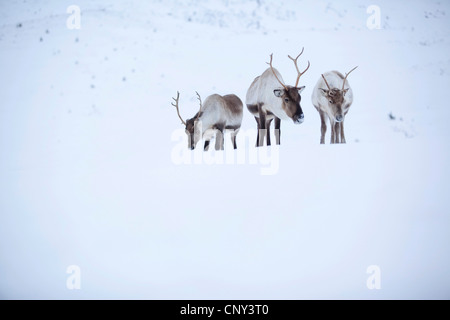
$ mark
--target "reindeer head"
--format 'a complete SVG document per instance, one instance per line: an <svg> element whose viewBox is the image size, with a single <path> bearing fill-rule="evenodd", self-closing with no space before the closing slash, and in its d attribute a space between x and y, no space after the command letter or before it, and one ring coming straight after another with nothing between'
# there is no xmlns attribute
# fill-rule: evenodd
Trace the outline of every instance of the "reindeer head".
<svg viewBox="0 0 450 320"><path fill-rule="evenodd" d="M337 122L341 122L344 120L345 112L344 108L345 108L344 104L345 96L349 90L349 88L345 89L346 80L349 74L358 67L354 67L351 71L347 73L343 81L342 89L334 88L331 89L323 74L322 73L322 77L328 89L318 88L322 94L328 101L328 107L326 111L329 117Z"/></svg>
<svg viewBox="0 0 450 320"><path fill-rule="evenodd" d="M285 112L288 117L292 119L295 124L301 124L304 120L304 115L300 104L301 100L301 93L305 88L305 86L298 87L298 83L301 76L309 69L310 65L309 61L306 69L302 72L299 71L297 63L298 58L303 54L304 48L303 48L299 55L295 59L288 55L289 58L293 61L298 74L295 86L291 86L283 84L278 78L274 69L272 65L273 54L270 55L270 62L268 63L275 77L282 86L282 88L276 89L274 91L274 95L282 100L282 108Z"/></svg>
<svg viewBox="0 0 450 320"><path fill-rule="evenodd" d="M192 150L195 149L196 146L202 135L201 130L201 124L199 124L198 119L201 115L201 114L200 110L193 118L189 119L186 120L186 124L185 131L188 137L188 148Z"/></svg>
<svg viewBox="0 0 450 320"><path fill-rule="evenodd" d="M300 88L290 86L286 86L286 88L282 89L275 89L274 92L275 96L282 99L282 107L288 117L292 119L294 123L299 124L304 121L304 115L300 104L301 100L301 96L300 93L304 90L305 86L299 87Z"/></svg>
<svg viewBox="0 0 450 320"><path fill-rule="evenodd" d="M202 108L202 104L200 95L196 91L200 104L200 109L196 115L192 118L185 121L182 118L179 112L178 102L179 100L179 92L177 92L177 98L172 99L176 102L171 104L176 108L178 116L182 122L185 126L185 131L188 137L188 148L193 150L200 139L202 134L201 129L201 125L197 122L202 114L201 110Z"/></svg>

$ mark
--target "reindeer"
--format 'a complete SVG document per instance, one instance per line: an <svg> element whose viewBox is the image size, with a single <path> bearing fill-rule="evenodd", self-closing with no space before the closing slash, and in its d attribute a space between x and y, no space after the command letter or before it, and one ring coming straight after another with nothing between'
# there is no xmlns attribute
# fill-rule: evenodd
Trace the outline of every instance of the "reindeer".
<svg viewBox="0 0 450 320"><path fill-rule="evenodd" d="M293 61L298 74L296 81L295 86L285 85L280 73L272 65L273 54L270 55L269 68L265 70L262 74L254 79L247 92L246 99L246 104L249 111L255 118L258 127L256 147L263 146L264 142L264 138L267 132L267 145L271 145L270 136L270 126L273 119L275 119L275 134L276 144L280 145L280 131L281 119L285 120L290 119L296 124L301 124L304 120L304 115L300 105L301 97L301 93L306 86L298 87L300 77L309 69L310 65L309 61L306 69L300 73L297 63L298 58L302 55L304 48L295 59L290 56L287 56Z"/></svg>
<svg viewBox="0 0 450 320"><path fill-rule="evenodd" d="M224 130L232 130L231 135L232 142L235 150L237 148L236 137L240 128L243 116L243 103L237 96L233 94L222 96L215 94L208 96L205 101L203 107L200 95L196 92L200 104L200 108L193 118L184 121L180 114L178 105L179 99L179 92L177 92L177 97L173 99L172 105L176 108L178 116L185 127L186 133L188 136L188 148L193 150L198 142L202 137L205 139L204 152L209 149L210 140L215 137L216 141L215 146L215 150L224 150Z"/></svg>
<svg viewBox="0 0 450 320"><path fill-rule="evenodd" d="M312 93L312 103L319 113L321 120L321 134L320 143L325 144L325 134L327 129L326 122L326 117L329 119L331 128L331 144L340 143L346 143L344 132L344 119L353 101L353 93L349 84L346 80L349 74L357 68L357 66L343 76L339 71L331 71L321 75ZM329 89L324 89L324 84Z"/></svg>

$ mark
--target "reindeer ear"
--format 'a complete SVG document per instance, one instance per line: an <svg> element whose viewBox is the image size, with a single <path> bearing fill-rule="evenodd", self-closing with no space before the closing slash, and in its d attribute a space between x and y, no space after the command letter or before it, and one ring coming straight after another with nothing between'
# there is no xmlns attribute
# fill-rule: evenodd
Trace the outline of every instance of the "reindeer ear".
<svg viewBox="0 0 450 320"><path fill-rule="evenodd" d="M343 91L343 95L345 96L347 92L348 92L350 88L345 89Z"/></svg>
<svg viewBox="0 0 450 320"><path fill-rule="evenodd" d="M323 89L324 88L319 88L319 89L322 94L322 95L327 96L329 95L329 90Z"/></svg>
<svg viewBox="0 0 450 320"><path fill-rule="evenodd" d="M281 89L276 89L273 91L275 96L277 97L281 97L283 94L283 90Z"/></svg>
<svg viewBox="0 0 450 320"><path fill-rule="evenodd" d="M299 94L305 89L305 86L300 86L302 87L295 88L297 89Z"/></svg>

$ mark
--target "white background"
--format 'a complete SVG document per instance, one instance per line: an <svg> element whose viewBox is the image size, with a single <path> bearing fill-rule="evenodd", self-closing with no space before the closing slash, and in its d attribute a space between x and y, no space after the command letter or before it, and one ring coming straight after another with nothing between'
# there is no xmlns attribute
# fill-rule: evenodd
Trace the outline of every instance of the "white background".
<svg viewBox="0 0 450 320"><path fill-rule="evenodd" d="M0 6L0 299L110 299L385 299L450 298L449 169L450 152L448 126L450 110L447 96L450 72L449 1L226 1L113 1L1 1ZM273 175L261 175L261 164L224 165L175 165L172 152L180 142L170 139L176 130L183 129L170 102L178 89L181 93L180 112L185 118L192 117L198 108L195 91L202 95L235 93L243 100L252 80L264 71L270 54L274 53L274 64L289 85L294 83L297 74L287 55L296 55L304 46L306 50L298 62L302 69L310 59L312 67L300 80L305 121L300 127L283 120L278 171ZM354 102L346 118L346 145L320 145L320 118L311 103L312 90L321 73L331 70L347 71L359 66L348 78L354 92ZM68 30L66 7L74 4L81 8L81 30ZM72 264L81 268L81 290L68 290L66 268ZM368 290L366 268L377 264L381 270L381 290ZM370 15L365 11L373 3L381 9L381 30L369 30L365 24ZM256 129L256 122L245 109L242 130ZM243 151L254 147L254 138L239 147Z"/></svg>

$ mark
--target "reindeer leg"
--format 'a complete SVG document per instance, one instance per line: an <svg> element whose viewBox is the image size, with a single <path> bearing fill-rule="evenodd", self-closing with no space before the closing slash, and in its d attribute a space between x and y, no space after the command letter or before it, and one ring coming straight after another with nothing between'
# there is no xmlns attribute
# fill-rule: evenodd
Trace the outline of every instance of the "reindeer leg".
<svg viewBox="0 0 450 320"><path fill-rule="evenodd" d="M340 129L342 130L340 131L341 137L341 143L345 144L346 142L345 136L344 133L344 122L341 122Z"/></svg>
<svg viewBox="0 0 450 320"><path fill-rule="evenodd" d="M263 146L264 144L264 140L266 133L266 126L265 128L266 122L266 114L262 109L262 105L260 104L258 104L259 118L259 146Z"/></svg>
<svg viewBox="0 0 450 320"><path fill-rule="evenodd" d="M219 128L218 130L217 128L216 135L215 150L224 150L224 138L223 129Z"/></svg>
<svg viewBox="0 0 450 320"><path fill-rule="evenodd" d="M239 129L235 129L231 134L231 138L234 150L235 149L237 149L236 138L237 135L239 131Z"/></svg>
<svg viewBox="0 0 450 320"><path fill-rule="evenodd" d="M259 147L259 133L260 127L259 120L256 116L255 119L257 123L257 134L256 147Z"/></svg>
<svg viewBox="0 0 450 320"><path fill-rule="evenodd" d="M326 120L326 116L324 112L323 111L319 111L321 122L321 133L320 144L325 144L325 136L327 129Z"/></svg>
<svg viewBox="0 0 450 320"><path fill-rule="evenodd" d="M208 151L209 150L209 146L210 142L209 140L206 140L204 146L204 151Z"/></svg>
<svg viewBox="0 0 450 320"><path fill-rule="evenodd" d="M272 120L272 119L268 120L266 122L267 141L267 146L270 146L271 145L270 134L270 128Z"/></svg>
<svg viewBox="0 0 450 320"><path fill-rule="evenodd" d="M275 134L276 144L279 145L280 145L280 139L281 133L280 129L281 121L278 117L275 117L274 125L275 127Z"/></svg>
<svg viewBox="0 0 450 320"><path fill-rule="evenodd" d="M335 124L335 143L339 144L340 142L340 124L341 123L337 122Z"/></svg>
<svg viewBox="0 0 450 320"><path fill-rule="evenodd" d="M334 144L335 142L335 126L334 121L330 118L331 135L330 144Z"/></svg>

